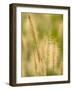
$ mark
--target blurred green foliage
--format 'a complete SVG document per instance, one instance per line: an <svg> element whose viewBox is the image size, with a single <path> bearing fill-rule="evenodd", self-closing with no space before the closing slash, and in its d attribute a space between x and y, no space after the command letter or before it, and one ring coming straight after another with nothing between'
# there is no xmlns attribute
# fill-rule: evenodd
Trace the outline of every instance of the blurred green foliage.
<svg viewBox="0 0 72 90"><path fill-rule="evenodd" d="M57 66L60 66L61 63L59 62L63 61L63 25L62 27L63 23L63 15L61 14L38 14L34 13L34 14L32 13L34 19L36 26L35 24L36 28L38 35L37 34L38 38L39 42L41 42L45 36L47 40L53 40L53 43L54 41L57 45L59 49L60 54L59 55L58 59ZM28 70L27 67L25 67L23 63L27 64L28 62L29 64L29 60L27 61L27 56L28 57L29 57L28 60L29 58L30 59L33 54L33 53L37 47L37 46L34 39L33 40L29 42L29 46L28 45L27 50L25 46L24 47L22 43L22 76L31 76L36 75L37 77L37 74L35 74L31 71L28 72L28 73L24 71ZM22 11L21 18L21 23L22 27L21 25L22 35L22 39L24 36L24 38L27 42L27 33L28 33L25 27L27 26L25 26L27 21L27 16L31 13L23 13ZM54 70L50 70L50 69L48 70L46 75L49 75L47 76L52 75L58 75L58 73L54 72L52 71ZM29 48L30 52L29 50L30 55L30 57L29 56L29 55L27 55L27 54L28 46ZM30 67L28 66L28 68L32 68ZM30 31L30 28L29 29Z"/></svg>

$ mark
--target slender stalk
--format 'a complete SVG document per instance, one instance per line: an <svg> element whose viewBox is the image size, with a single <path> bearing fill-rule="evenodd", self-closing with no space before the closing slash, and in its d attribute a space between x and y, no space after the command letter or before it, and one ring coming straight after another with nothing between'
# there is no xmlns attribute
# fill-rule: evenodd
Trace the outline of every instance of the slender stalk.
<svg viewBox="0 0 72 90"><path fill-rule="evenodd" d="M55 42L53 40L53 74L55 69L54 64L54 62L55 58L54 60L55 54Z"/></svg>
<svg viewBox="0 0 72 90"><path fill-rule="evenodd" d="M35 23L33 19L33 16L31 14L29 15L28 16L32 29L31 30L36 44L38 57L40 62L41 60L42 62L42 59L39 51L38 44L39 43L38 38L36 31L37 31L35 25Z"/></svg>

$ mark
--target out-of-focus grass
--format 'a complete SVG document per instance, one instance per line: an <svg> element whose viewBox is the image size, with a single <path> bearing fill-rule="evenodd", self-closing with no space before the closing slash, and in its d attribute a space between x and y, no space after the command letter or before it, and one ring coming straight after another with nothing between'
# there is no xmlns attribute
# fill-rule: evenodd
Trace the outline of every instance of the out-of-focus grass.
<svg viewBox="0 0 72 90"><path fill-rule="evenodd" d="M21 21L22 39L21 37L22 44L22 48L21 52L22 50L21 69L21 75L22 77L27 76L25 77L32 76L43 76L58 75L62 75L63 73L63 15L53 14L39 14L25 13L21 13Z"/></svg>

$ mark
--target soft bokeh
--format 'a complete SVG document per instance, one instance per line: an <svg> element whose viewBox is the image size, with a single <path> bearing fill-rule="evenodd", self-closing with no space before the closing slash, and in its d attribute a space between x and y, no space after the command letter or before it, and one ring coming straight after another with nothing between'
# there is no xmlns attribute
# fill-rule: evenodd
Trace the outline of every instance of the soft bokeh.
<svg viewBox="0 0 72 90"><path fill-rule="evenodd" d="M60 15L56 14L39 14L35 13L37 14L29 13L21 13L21 26L22 24L21 28L22 32L21 43L22 41L21 46L22 44L21 52L22 54L21 61L22 59L21 64L21 75L22 77L37 76L45 76L58 75L62 75L63 73L63 15L59 14Z"/></svg>

